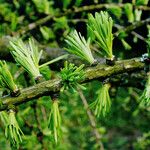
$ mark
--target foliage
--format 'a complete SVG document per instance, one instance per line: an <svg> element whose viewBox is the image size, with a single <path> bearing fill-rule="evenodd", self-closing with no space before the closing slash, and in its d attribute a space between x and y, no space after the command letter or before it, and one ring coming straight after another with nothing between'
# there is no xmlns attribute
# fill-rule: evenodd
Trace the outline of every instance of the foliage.
<svg viewBox="0 0 150 150"><path fill-rule="evenodd" d="M89 117L79 96L76 89L81 87L80 83L84 77L84 72L82 64L86 61L90 64L89 70L95 63L95 59L103 63L103 59L99 58L97 54L110 59L114 55L118 60L127 59L135 57L140 57L149 50L149 38L147 30L150 26L143 25L135 29L127 28L130 25L135 27L137 23L148 18L150 14L148 0L138 0L130 2L119 0L110 0L104 1L93 0L89 1L77 0L73 1L69 0L37 0L27 1L23 0L17 1L0 0L0 59L5 60L14 82L21 91L28 87L33 86L33 71L35 76L41 74L47 81L62 76L62 85L65 90L59 94L61 102L57 100L58 112L62 119L60 126L56 126L54 119L59 122L58 117L53 117L53 102L50 98L51 93L47 93L46 95L39 98L17 106L17 113L15 113L15 120L26 136L21 136L22 143L18 134L16 135L19 140L19 149L36 150L47 149L64 150L69 149L74 150L78 149L95 150L99 149L99 141L102 141L105 150L126 150L130 149L141 150L149 150L149 133L150 111L148 103L148 96L145 100L145 95L148 95L148 85L149 79L146 83L145 77L138 79L142 74L138 70L132 74L121 74L121 79L117 80L119 75L110 77L110 81L111 87L108 87L105 94L101 93L102 87L98 80L85 83L86 88L83 92L88 104L94 103L93 107L88 109L95 113L98 107L101 113L95 120L96 124L96 129L101 137L99 140L96 139L94 126L91 126ZM32 69L33 63L24 66L28 68L20 67L22 64L14 62L8 50L10 37L16 38L22 39L25 48L24 52L31 48L28 39L32 37L36 39L34 50L38 47L43 50L37 69ZM5 137L5 128L8 124L9 119L8 112L4 111L0 113L0 149L9 150L13 148ZM61 47L66 47L70 53L76 54L79 50L79 60L75 58L72 62L73 55L65 55ZM0 89L1 98L9 93L9 89L3 85ZM104 101L101 97L107 93L109 88L109 96L112 103L105 103L110 101ZM62 58L68 61L67 66L63 68L63 60L59 59ZM142 102L140 98L143 92L145 86L145 94L142 100L143 105L138 105ZM63 41L71 37L70 45ZM112 32L107 33L108 28L112 28ZM96 20L95 12L97 12L98 19ZM16 41L11 43L19 43L20 39ZM102 102L104 102L106 107L102 107ZM106 16L103 21L100 17ZM93 22L90 25L90 16ZM149 63L146 71L149 71ZM4 102L0 99L0 105ZM16 51L14 50L11 45L11 51ZM97 20L98 25L94 25ZM101 31L106 32L106 36ZM5 73L4 69L0 72ZM27 70L30 66L31 70ZM107 71L106 67L103 71ZM20 58L21 61L25 59ZM82 62L80 58L85 61ZM109 15L105 12L108 11ZM101 30L98 27L102 27ZM99 80L102 81L101 77Z"/></svg>
<svg viewBox="0 0 150 150"><path fill-rule="evenodd" d="M60 136L61 122L61 118L58 106L58 100L53 100L51 107L51 112L50 113L48 126L50 129L50 130L54 137L55 142L57 143L58 141L58 137Z"/></svg>
<svg viewBox="0 0 150 150"><path fill-rule="evenodd" d="M133 7L131 3L128 3L124 6L125 12L129 22L133 22L134 20Z"/></svg>
<svg viewBox="0 0 150 150"><path fill-rule="evenodd" d="M94 109L94 113L96 116L97 117L101 117L99 116L105 117L108 112L110 111L111 103L110 97L109 94L109 90L110 86L109 83L105 83L103 86L102 84L100 88L97 92L98 95L95 101L91 104L90 105L91 108Z"/></svg>
<svg viewBox="0 0 150 150"><path fill-rule="evenodd" d="M62 91L70 89L70 88L74 90L75 92L77 88L85 89L81 84L80 86L79 82L82 81L82 78L83 80L85 74L83 70L84 65L82 63L82 65L78 67L71 63L68 63L67 60L64 64L64 68L62 69L61 70L61 76L63 84L63 86L61 90Z"/></svg>
<svg viewBox="0 0 150 150"><path fill-rule="evenodd" d="M50 14L51 12L51 5L53 5L53 2L51 2L47 0L32 0L34 3L37 9L40 13Z"/></svg>
<svg viewBox="0 0 150 150"><path fill-rule="evenodd" d="M136 3L136 5L147 5L149 0L137 0Z"/></svg>
<svg viewBox="0 0 150 150"><path fill-rule="evenodd" d="M150 24L148 27L148 34L146 42L147 42L147 48L149 58L150 56Z"/></svg>
<svg viewBox="0 0 150 150"><path fill-rule="evenodd" d="M141 105L150 106L150 74L148 71L147 76L148 76L147 79L148 77L147 82L145 88L141 97ZM146 41L147 43L147 52L149 52L145 55L147 55L147 59L149 59L150 55L150 29L148 29L148 37ZM148 67L149 69L149 65L148 63Z"/></svg>
<svg viewBox="0 0 150 150"><path fill-rule="evenodd" d="M15 117L15 113L11 108L9 111L9 116L7 125L5 129L5 134L6 138L8 138L10 142L13 147L18 149L19 147L19 143L22 142L22 137L20 137L24 135L22 131L19 126Z"/></svg>
<svg viewBox="0 0 150 150"><path fill-rule="evenodd" d="M150 76L148 73L148 78L145 89L141 97L141 105L144 105L149 106L150 104Z"/></svg>
<svg viewBox="0 0 150 150"><path fill-rule="evenodd" d="M90 49L90 39L88 39L87 43L84 37L82 37L82 36L79 32L79 35L75 29L70 35L71 36L68 36L66 40L65 40L68 45L68 48L64 48L68 51L80 57L85 60L91 64L95 63L94 62L94 59Z"/></svg>
<svg viewBox="0 0 150 150"><path fill-rule="evenodd" d="M17 63L24 67L25 70L35 79L40 76L41 76L39 70L39 61L41 57L42 53L42 51L38 52L38 48L33 39L29 39L28 44L29 45L25 45L21 39L15 39L10 42L10 44L13 48L13 50L11 52L13 56Z"/></svg>
<svg viewBox="0 0 150 150"><path fill-rule="evenodd" d="M141 137L140 136L134 144L134 148L137 150L147 150L147 149L150 145L150 132L146 133L144 133Z"/></svg>
<svg viewBox="0 0 150 150"><path fill-rule="evenodd" d="M102 12L98 13L95 13L95 19L92 14L89 15L88 22L88 28L92 31L96 38L97 38L98 42L97 42L102 51L100 52L104 55L102 56L105 56L110 59L114 58L113 57L112 48L113 37L112 30L113 22L111 16L110 18L107 12L100 11Z"/></svg>
<svg viewBox="0 0 150 150"><path fill-rule="evenodd" d="M55 36L52 30L49 28L45 26L44 26L40 28L40 30L44 39L47 40L56 38L55 37Z"/></svg>
<svg viewBox="0 0 150 150"><path fill-rule="evenodd" d="M0 61L0 86L3 87L4 87L10 90L10 91L16 93L14 92L18 91L17 85L16 85L12 76L5 61Z"/></svg>
<svg viewBox="0 0 150 150"><path fill-rule="evenodd" d="M2 121L4 125L5 127L8 123L8 114L4 111L3 110L0 114L1 121Z"/></svg>

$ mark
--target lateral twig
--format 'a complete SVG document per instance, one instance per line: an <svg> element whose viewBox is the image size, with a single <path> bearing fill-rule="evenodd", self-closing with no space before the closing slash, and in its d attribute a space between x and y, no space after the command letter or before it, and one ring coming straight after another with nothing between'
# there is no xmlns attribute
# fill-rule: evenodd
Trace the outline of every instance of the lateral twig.
<svg viewBox="0 0 150 150"><path fill-rule="evenodd" d="M91 127L93 128L93 132L95 136L97 144L99 145L100 150L104 150L104 147L102 142L101 141L101 136L96 127L96 122L95 118L92 113L90 109L87 101L83 93L79 88L78 91L78 92L81 99L83 103L85 109L87 113Z"/></svg>

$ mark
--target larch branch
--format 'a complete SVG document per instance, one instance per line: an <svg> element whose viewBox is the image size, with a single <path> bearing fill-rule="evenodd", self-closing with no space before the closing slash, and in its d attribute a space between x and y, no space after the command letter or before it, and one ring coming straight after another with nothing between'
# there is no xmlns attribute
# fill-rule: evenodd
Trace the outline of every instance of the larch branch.
<svg viewBox="0 0 150 150"><path fill-rule="evenodd" d="M14 105L18 105L34 99L38 100L36 98L48 95L52 95L59 92L62 86L62 82L61 78L56 78L58 79L49 80L21 90L21 95L17 97L6 96L1 98L0 111L7 109L8 106L12 104ZM125 73L126 72L130 72L134 71L141 70L144 68L145 64L140 61L140 58L134 58L132 59L117 61L115 65L113 66L109 66L105 64L97 64L99 65L89 67L85 69L85 78L82 82L81 80L82 83L89 82L93 80L102 80L117 74Z"/></svg>

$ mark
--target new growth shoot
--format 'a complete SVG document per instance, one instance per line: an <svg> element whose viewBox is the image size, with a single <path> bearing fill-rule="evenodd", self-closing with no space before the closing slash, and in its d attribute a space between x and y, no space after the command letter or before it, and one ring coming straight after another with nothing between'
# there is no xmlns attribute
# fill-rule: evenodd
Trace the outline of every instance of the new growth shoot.
<svg viewBox="0 0 150 150"><path fill-rule="evenodd" d="M51 64L60 60L68 57L68 54L63 55L56 58L45 63L41 65L39 65L39 62L42 55L42 50L40 51L39 52L38 47L33 38L29 38L28 43L25 44L21 39L17 39L10 41L10 45L11 45L13 49L12 48L11 53L18 64L20 64L35 80L35 81L39 82L43 81L42 78L42 74L41 76L40 71L39 69L43 67Z"/></svg>
<svg viewBox="0 0 150 150"><path fill-rule="evenodd" d="M105 83L103 84L102 84L100 88L97 92L98 95L97 98L90 106L94 111L95 116L97 117L104 116L102 117L106 116L106 115L110 110L111 104L110 95L109 97L109 92L110 84L109 83Z"/></svg>
<svg viewBox="0 0 150 150"><path fill-rule="evenodd" d="M67 60L64 64L64 68L62 69L61 70L61 76L63 83L63 88L62 86L61 91L67 90L69 89L73 89L73 91L76 91L77 88L86 89L81 85L79 84L79 80L80 82L84 77L85 74L83 70L84 65L82 65L78 67L71 63L68 63Z"/></svg>
<svg viewBox="0 0 150 150"><path fill-rule="evenodd" d="M82 59L85 60L91 64L93 64L95 61L91 52L90 47L90 40L89 38L87 42L84 37L80 34L82 33L77 33L77 32L75 29L74 31L70 33L70 34L65 41L66 41L66 42L68 46L69 47L65 48L67 51L78 56Z"/></svg>
<svg viewBox="0 0 150 150"><path fill-rule="evenodd" d="M16 96L20 93L19 92L17 85L16 85L12 76L5 61L0 61L0 86L3 88L9 89L11 93L12 96Z"/></svg>
<svg viewBox="0 0 150 150"><path fill-rule="evenodd" d="M111 17L109 16L107 12L100 11L102 12L99 13L95 12L95 17L91 14L89 14L88 23L88 27L95 36L96 38L96 40L101 50L101 54L107 58L108 59L113 60L114 58L112 51L113 40L113 36L112 31L113 21Z"/></svg>
<svg viewBox="0 0 150 150"><path fill-rule="evenodd" d="M50 115L49 120L48 127L49 127L52 134L54 138L55 143L59 142L58 141L58 138L60 135L61 128L60 130L61 126L61 118L59 110L58 103L59 103L57 99L54 99L52 102Z"/></svg>
<svg viewBox="0 0 150 150"><path fill-rule="evenodd" d="M39 63L42 53L42 51L39 52L38 50L38 46L36 45L34 40L31 38L29 38L29 40L27 44L24 43L21 39L17 39L10 41L10 45L12 46L13 50L11 50L11 52L13 56L17 63L24 67L25 70L35 79L39 77L40 76L41 76L39 69Z"/></svg>
<svg viewBox="0 0 150 150"><path fill-rule="evenodd" d="M7 139L9 139L10 142L13 147L18 149L19 147L19 145L22 141L22 136L24 135L22 131L19 126L15 116L15 111L12 109L10 109L9 112L8 121L7 125L5 129L5 135Z"/></svg>

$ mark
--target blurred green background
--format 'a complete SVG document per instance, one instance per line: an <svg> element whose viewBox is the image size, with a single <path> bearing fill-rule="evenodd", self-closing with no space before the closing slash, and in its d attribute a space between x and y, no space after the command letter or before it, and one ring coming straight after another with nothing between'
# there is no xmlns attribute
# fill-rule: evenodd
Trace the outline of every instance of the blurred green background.
<svg viewBox="0 0 150 150"><path fill-rule="evenodd" d="M114 20L114 25L113 32L118 31L118 26L127 26L132 24L137 21L144 20L150 17L150 10L138 9L137 10L141 10L141 18L136 14L136 7L140 6L147 7L149 2L144 0L130 1L127 6L127 1L119 0L89 0L91 1L83 0L16 0L0 0L0 55L1 59L5 58L8 62L12 73L15 77L17 84L22 88L30 86L34 83L25 72L18 75L18 67L9 55L5 55L4 50L8 51L4 44L5 38L6 40L11 36L19 36L25 40L32 36L38 41L43 49L48 49L49 54L52 48L62 48L65 46L64 39L73 28L77 29L77 31L82 33L86 37L90 36L86 29L86 25L88 13L100 12L100 10L106 10ZM51 102L50 98L46 96L40 98L36 103L34 101L18 106L17 119L25 135L23 142L20 146L19 150L94 150L99 149L99 141L96 141L95 135L93 133L93 128L91 127L87 113L78 94L68 90L65 94L61 94L60 99L60 110L62 118L62 134L58 144L54 144L51 135L47 126ZM150 150L150 108L139 107L139 98L143 90L141 87L128 85L124 86L112 84L110 92L112 103L111 112L104 118L96 119L96 126L97 130L101 136L101 140L106 150ZM114 38L114 43L113 48L115 56L121 59L139 57L146 52L146 44L145 39L148 33L147 26L147 24L133 30L144 39L140 39L132 33L132 31L126 34L123 32L118 36ZM100 85L99 81L93 81L84 85L88 88L83 92L89 104L97 97L95 91L97 91ZM7 150L11 149L9 143L6 139L4 133L4 126L0 120L0 150ZM42 72L47 79L57 77L60 66L54 67L52 66L45 68ZM97 5L107 4L107 7L96 8ZM143 89L145 82L143 81L139 81ZM91 4L94 9L90 9ZM111 4L115 2L115 6ZM93 46L97 48L97 44ZM2 89L0 92L2 96Z"/></svg>

